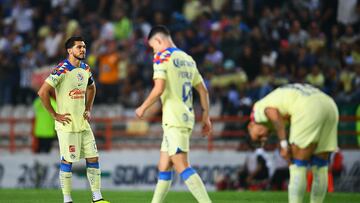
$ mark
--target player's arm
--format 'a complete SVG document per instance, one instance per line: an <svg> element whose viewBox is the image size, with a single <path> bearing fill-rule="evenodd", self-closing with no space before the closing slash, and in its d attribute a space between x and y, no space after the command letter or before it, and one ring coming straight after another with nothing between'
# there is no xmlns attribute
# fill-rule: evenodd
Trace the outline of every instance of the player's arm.
<svg viewBox="0 0 360 203"><path fill-rule="evenodd" d="M202 109L202 122L203 124L202 131L204 135L209 136L212 132L212 126L209 115L209 110L210 106L209 101L209 94L207 89L203 81L201 82L195 86L195 88L199 94L200 96L200 101Z"/></svg>
<svg viewBox="0 0 360 203"><path fill-rule="evenodd" d="M86 103L84 115L83 115L86 120L89 120L90 118L92 108L96 92L96 88L95 83L92 83L90 86L89 84L86 90Z"/></svg>
<svg viewBox="0 0 360 203"><path fill-rule="evenodd" d="M285 127L284 120L279 111L277 108L269 107L268 106L265 110L265 114L268 118L269 120L272 124L280 140L286 140L286 132Z"/></svg>
<svg viewBox="0 0 360 203"><path fill-rule="evenodd" d="M157 78L159 79L154 79L154 86L149 95L145 100L140 107L137 108L135 112L137 117L142 118L147 109L155 103L160 97L164 91L165 89L166 84L164 79L161 79Z"/></svg>
<svg viewBox="0 0 360 203"><path fill-rule="evenodd" d="M47 110L56 121L60 122L65 125L71 122L71 119L67 116L71 115L69 113L65 114L58 114L54 109L51 104L50 98L50 94L53 89L53 87L46 82L44 82L40 89L39 88L38 94L40 98L42 103Z"/></svg>
<svg viewBox="0 0 360 203"><path fill-rule="evenodd" d="M281 152L280 152L282 156L286 159L290 159L290 156L288 146L287 138L284 120L283 116L282 116L277 108L269 107L268 106L265 110L265 114L266 116L272 124L275 130L280 141Z"/></svg>

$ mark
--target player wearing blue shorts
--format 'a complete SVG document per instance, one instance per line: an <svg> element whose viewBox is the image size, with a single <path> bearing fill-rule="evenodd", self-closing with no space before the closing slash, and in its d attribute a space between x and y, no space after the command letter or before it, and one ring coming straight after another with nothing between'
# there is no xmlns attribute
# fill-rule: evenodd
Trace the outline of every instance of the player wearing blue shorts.
<svg viewBox="0 0 360 203"><path fill-rule="evenodd" d="M41 87L38 93L43 104L55 120L55 128L57 132L59 142L61 158L60 169L60 182L64 198L64 202L72 202L71 193L72 183L72 163L78 161L82 158L86 158L87 174L91 189L93 202L102 203L109 203L103 199L100 191L101 179L101 174L99 166L97 149L94 136L89 124L90 115L96 91L95 84L89 66L81 61L85 59L86 51L86 46L82 37L71 37L65 43L65 47L69 57L57 65L57 66ZM50 103L50 92L55 89L57 106L57 112L53 109Z"/></svg>
<svg viewBox="0 0 360 203"><path fill-rule="evenodd" d="M148 36L149 45L153 48L155 53L153 63L153 72L154 86L150 94L139 108L136 109L136 115L140 118L142 118L147 109L161 97L163 117L162 115L163 139L161 146L160 154L158 182L153 196L152 203L162 203L170 187L173 174L172 169L179 173L186 185L198 202L203 203L211 203L205 187L200 177L188 162L189 142L195 120L193 105L192 90L193 86L199 93L203 112L202 113L203 133L208 136L212 130L212 126L209 117L209 103L208 92L201 76L192 57L176 47L173 42L167 28L163 26L154 26Z"/></svg>

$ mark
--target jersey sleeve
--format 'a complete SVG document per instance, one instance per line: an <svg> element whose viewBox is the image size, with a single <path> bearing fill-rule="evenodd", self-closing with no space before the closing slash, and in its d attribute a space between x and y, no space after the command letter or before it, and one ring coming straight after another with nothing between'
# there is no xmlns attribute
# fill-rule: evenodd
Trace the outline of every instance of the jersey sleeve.
<svg viewBox="0 0 360 203"><path fill-rule="evenodd" d="M66 69L64 68L55 68L53 71L48 77L45 81L46 82L54 88L56 88L58 85L62 80L66 72Z"/></svg>
<svg viewBox="0 0 360 203"><path fill-rule="evenodd" d="M283 104L283 97L282 95L283 93L281 89L277 89L270 93L262 99L255 103L253 111L254 111L254 118L255 122L260 123L264 123L269 121L269 120L265 114L265 109L269 107L276 108L280 111L281 111Z"/></svg>
<svg viewBox="0 0 360 203"><path fill-rule="evenodd" d="M93 82L95 82L90 68L87 64L86 66L86 67L85 71L86 70L88 74L88 82L87 86L89 86L93 84L95 83Z"/></svg>
<svg viewBox="0 0 360 203"><path fill-rule="evenodd" d="M168 64L170 60L171 62L171 52L167 51L163 51L165 52L160 52L154 55L153 64L153 79L162 79L166 80L167 76L167 62Z"/></svg>
<svg viewBox="0 0 360 203"><path fill-rule="evenodd" d="M194 87L201 83L203 80L203 79L199 72L197 71L199 70L196 70L194 75L192 83Z"/></svg>
<svg viewBox="0 0 360 203"><path fill-rule="evenodd" d="M269 121L266 115L265 114L266 105L264 105L260 103L256 103L253 109L253 118L256 123L265 123Z"/></svg>

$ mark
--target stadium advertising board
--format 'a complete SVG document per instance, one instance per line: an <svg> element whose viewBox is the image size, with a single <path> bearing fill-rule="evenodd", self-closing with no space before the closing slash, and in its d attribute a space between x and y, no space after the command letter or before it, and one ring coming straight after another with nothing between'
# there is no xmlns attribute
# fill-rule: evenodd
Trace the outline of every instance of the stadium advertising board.
<svg viewBox="0 0 360 203"><path fill-rule="evenodd" d="M155 150L124 150L120 151L101 152L100 157L100 164L102 172L102 187L106 189L113 189L132 190L136 189L147 190L152 190L155 186L157 179L157 164L159 157L159 151ZM50 188L59 188L58 174L59 162L57 151L55 151L48 155L36 155L28 153L2 154L0 161L0 188L33 188L37 187ZM250 153L241 153L233 151L219 151L215 152L199 151L192 151L190 158L192 165L198 172L209 190L215 190L215 178L220 174L235 174L245 162L246 158ZM89 188L88 182L86 178L86 174L85 161L73 164L73 188L78 189L82 189ZM357 161L359 161L360 151L344 151L345 165L350 167ZM186 190L185 186L177 174L172 184L172 189L177 190ZM268 153L268 157L271 162L272 153ZM273 167L270 161L269 166Z"/></svg>

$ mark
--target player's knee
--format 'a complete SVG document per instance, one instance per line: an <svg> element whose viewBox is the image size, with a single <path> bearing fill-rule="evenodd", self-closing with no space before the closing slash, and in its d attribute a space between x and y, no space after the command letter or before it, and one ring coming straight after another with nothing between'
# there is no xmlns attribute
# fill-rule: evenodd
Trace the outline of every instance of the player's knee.
<svg viewBox="0 0 360 203"><path fill-rule="evenodd" d="M93 163L98 162L99 161L98 157L93 157L91 158L86 158L86 162Z"/></svg>
<svg viewBox="0 0 360 203"><path fill-rule="evenodd" d="M173 165L172 166L171 162L167 163L159 163L157 167L159 171L168 171L172 169Z"/></svg>
<svg viewBox="0 0 360 203"><path fill-rule="evenodd" d="M311 159L311 164L312 166L323 167L328 166L328 161L329 163L328 159L324 159L322 156L321 158L317 156L312 156Z"/></svg>

